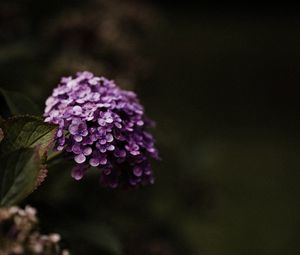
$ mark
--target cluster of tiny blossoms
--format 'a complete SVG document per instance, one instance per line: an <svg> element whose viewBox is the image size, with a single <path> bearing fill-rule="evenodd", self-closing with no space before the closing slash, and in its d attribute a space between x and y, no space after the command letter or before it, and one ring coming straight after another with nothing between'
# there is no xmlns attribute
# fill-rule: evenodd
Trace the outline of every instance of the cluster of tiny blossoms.
<svg viewBox="0 0 300 255"><path fill-rule="evenodd" d="M70 253L66 250L61 250L59 243L60 239L60 235L56 233L51 234L47 235L41 235L38 231L38 219L36 215L36 211L33 207L27 206L24 209L14 206L12 207L4 208L0 208L0 254L29 255L69 255Z"/></svg>
<svg viewBox="0 0 300 255"><path fill-rule="evenodd" d="M90 167L99 167L102 171L100 179L102 185L113 188L120 186L137 186L144 184L153 183L154 179L149 161L150 157L157 159L158 155L157 151L154 146L154 140L151 134L147 130L153 123L144 117L144 110L142 106L139 102L135 93L120 89L114 82L103 77L96 77L91 72L78 72L75 77L63 77L58 87L53 90L53 94L47 99L44 116L46 122L57 124L59 127L56 137L56 150L66 150L74 159L77 164L72 171L72 176L77 180L81 179L86 171Z"/></svg>

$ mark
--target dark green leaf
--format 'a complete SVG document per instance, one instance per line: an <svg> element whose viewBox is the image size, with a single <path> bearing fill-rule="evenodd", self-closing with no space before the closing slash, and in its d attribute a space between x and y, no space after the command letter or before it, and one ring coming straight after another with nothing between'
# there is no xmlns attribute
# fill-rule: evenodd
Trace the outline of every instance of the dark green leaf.
<svg viewBox="0 0 300 255"><path fill-rule="evenodd" d="M54 138L57 128L55 125L49 124L44 122L39 118L32 116L17 116L9 119L2 124L4 134L4 138L1 144L1 151L4 153L11 152L18 149L23 148L33 148L39 145L40 147L39 151L41 156L47 151L54 140Z"/></svg>
<svg viewBox="0 0 300 255"><path fill-rule="evenodd" d="M8 108L10 116L11 115L16 115L27 114L40 115L40 112L36 104L31 101L28 97L18 92L7 91L1 88L0 89L0 95L4 100Z"/></svg>
<svg viewBox="0 0 300 255"><path fill-rule="evenodd" d="M8 206L13 205L17 203L29 195L36 187L39 174L43 167L41 161L38 150L38 148L23 148L18 150L4 154L0 158L0 206Z"/></svg>

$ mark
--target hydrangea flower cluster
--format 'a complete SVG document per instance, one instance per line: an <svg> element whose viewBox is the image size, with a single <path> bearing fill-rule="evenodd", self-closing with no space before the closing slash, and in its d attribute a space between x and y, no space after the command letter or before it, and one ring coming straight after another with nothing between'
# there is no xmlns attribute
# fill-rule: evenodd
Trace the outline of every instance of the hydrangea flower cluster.
<svg viewBox="0 0 300 255"><path fill-rule="evenodd" d="M63 77L58 87L53 90L53 94L47 100L44 114L46 122L57 124L59 128L56 135L56 150L64 150L70 153L77 164L72 171L72 175L77 181L82 178L89 167L99 167L102 171L100 179L102 185L113 188L120 186L137 186L154 182L152 170L149 161L150 157L158 159L158 153L154 146L154 140L151 134L147 130L148 127L152 126L152 122L144 117L144 108L139 102L135 93L120 89L114 82L103 77L96 77L91 73L86 71L77 73L75 77Z"/></svg>
<svg viewBox="0 0 300 255"><path fill-rule="evenodd" d="M43 235L38 231L39 223L36 213L36 209L27 205L24 209L14 206L12 207L4 208L0 208L0 254L4 254L25 255L29 254L34 255L42 254L45 255L70 255L69 251L61 249L60 244L60 240L61 238L59 234L55 233L47 235Z"/></svg>

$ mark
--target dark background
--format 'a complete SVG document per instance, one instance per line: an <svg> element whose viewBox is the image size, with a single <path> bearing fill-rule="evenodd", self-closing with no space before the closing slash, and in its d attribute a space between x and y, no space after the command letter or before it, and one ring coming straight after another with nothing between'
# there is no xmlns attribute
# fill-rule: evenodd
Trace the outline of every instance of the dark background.
<svg viewBox="0 0 300 255"><path fill-rule="evenodd" d="M55 231L63 235L63 243L74 254L130 254L173 255L182 254L209 255L298 254L300 250L300 202L299 135L300 119L299 115L300 51L300 18L297 7L274 5L265 7L261 5L235 8L223 5L199 4L152 1L1 1L0 26L0 79L2 87L22 92L33 98L43 110L44 101L59 81L60 76L87 69L118 81L121 87L136 90L150 117L158 123L154 131L163 161L153 163L156 177L155 185L134 191L106 190L98 186L98 172L93 172L80 182L72 180L66 166L54 166L49 169L48 179L26 202L38 208L41 221L41 228L45 233Z"/></svg>

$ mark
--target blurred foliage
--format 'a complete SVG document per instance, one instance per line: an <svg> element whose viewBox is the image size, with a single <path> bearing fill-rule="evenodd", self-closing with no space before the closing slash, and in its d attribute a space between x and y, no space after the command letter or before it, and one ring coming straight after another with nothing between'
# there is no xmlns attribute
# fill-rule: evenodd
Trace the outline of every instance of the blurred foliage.
<svg viewBox="0 0 300 255"><path fill-rule="evenodd" d="M37 105L31 101L28 97L17 92L13 92L5 90L4 90L0 88L0 92L1 102L5 102L4 103L3 107L0 112L1 116L5 117L9 117L15 115L23 114L27 114L40 115L41 114L39 110Z"/></svg>
<svg viewBox="0 0 300 255"><path fill-rule="evenodd" d="M0 2L1 17L0 34L1 41L0 58L0 64L2 72L2 81L7 85L25 91L37 100L47 96L54 85L58 83L58 77L72 74L78 71L89 70L98 74L103 74L121 82L122 86L132 87L134 83L145 78L149 71L149 64L143 46L143 42L155 34L155 27L161 17L154 8L145 2L141 1L103 0L71 1L67 0L61 1L56 0L43 2L35 0L15 1L5 0Z"/></svg>

